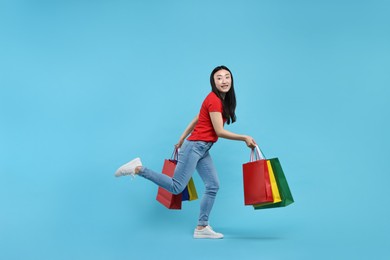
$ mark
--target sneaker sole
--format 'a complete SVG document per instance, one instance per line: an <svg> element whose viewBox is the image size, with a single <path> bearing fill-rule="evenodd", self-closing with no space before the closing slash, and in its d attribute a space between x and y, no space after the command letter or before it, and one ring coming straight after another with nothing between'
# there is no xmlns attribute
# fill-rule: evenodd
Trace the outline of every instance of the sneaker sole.
<svg viewBox="0 0 390 260"><path fill-rule="evenodd" d="M223 237L224 236L220 237L214 237L206 235L194 235L194 237L193 235L194 239L222 239Z"/></svg>

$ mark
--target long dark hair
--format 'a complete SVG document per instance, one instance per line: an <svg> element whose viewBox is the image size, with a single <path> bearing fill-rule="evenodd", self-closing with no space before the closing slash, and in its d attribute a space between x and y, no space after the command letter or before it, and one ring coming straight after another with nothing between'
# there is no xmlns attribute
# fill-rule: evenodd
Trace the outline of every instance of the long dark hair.
<svg viewBox="0 0 390 260"><path fill-rule="evenodd" d="M221 65L213 69L213 70L210 76L210 83L212 88L212 92L213 92L219 97L223 104L223 115L227 120L227 124L230 124L230 122L234 123L236 120L235 110L236 108L236 98L234 88L234 84L233 75L229 69L225 66ZM221 94L216 87L214 79L214 74L223 69L229 71L229 72L231 76L231 86L230 90L226 93L225 98L224 97L223 99Z"/></svg>

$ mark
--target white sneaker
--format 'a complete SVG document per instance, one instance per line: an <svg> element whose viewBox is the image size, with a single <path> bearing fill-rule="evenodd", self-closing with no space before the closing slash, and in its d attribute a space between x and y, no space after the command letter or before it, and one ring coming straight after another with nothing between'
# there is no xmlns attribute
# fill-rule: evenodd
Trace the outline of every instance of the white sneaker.
<svg viewBox="0 0 390 260"><path fill-rule="evenodd" d="M215 232L210 226L207 226L201 230L195 229L193 237L197 239L205 238L214 239L220 239L224 237L223 234Z"/></svg>
<svg viewBox="0 0 390 260"><path fill-rule="evenodd" d="M142 165L140 158L136 158L131 161L123 165L119 168L117 170L115 173L115 176L118 177L129 175L131 175L133 178L135 175L135 168Z"/></svg>

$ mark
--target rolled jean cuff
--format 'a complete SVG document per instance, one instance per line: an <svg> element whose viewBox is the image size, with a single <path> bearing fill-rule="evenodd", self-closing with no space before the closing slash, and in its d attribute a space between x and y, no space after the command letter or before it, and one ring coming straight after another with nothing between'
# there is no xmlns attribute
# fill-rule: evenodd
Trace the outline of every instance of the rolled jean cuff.
<svg viewBox="0 0 390 260"><path fill-rule="evenodd" d="M208 226L208 221L198 221L198 226Z"/></svg>
<svg viewBox="0 0 390 260"><path fill-rule="evenodd" d="M138 175L141 175L142 177L142 174L146 168L143 166L142 165L139 171Z"/></svg>

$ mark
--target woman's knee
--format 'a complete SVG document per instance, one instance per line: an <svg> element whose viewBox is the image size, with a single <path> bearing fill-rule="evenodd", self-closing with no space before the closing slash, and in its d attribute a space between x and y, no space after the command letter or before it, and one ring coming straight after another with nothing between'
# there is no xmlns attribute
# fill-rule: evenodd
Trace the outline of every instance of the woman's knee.
<svg viewBox="0 0 390 260"><path fill-rule="evenodd" d="M181 193L182 193L182 192L185 188L187 186L180 183L174 183L173 185L172 194L177 195Z"/></svg>
<svg viewBox="0 0 390 260"><path fill-rule="evenodd" d="M212 184L207 184L206 187L205 192L208 194L216 195L219 189L219 183L210 183Z"/></svg>

